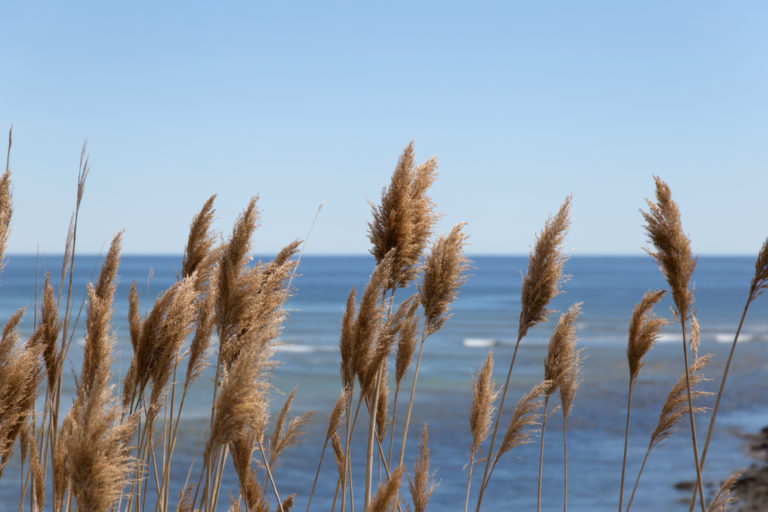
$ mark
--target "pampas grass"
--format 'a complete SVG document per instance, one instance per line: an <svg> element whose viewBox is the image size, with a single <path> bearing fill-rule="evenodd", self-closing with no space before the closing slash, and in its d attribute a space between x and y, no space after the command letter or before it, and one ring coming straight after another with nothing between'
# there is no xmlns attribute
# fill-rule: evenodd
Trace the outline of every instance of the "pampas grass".
<svg viewBox="0 0 768 512"><path fill-rule="evenodd" d="M213 229L215 195L210 197L192 218L177 280L143 306L137 282L128 291L128 333L133 353L125 375L120 376L120 397L111 370L114 339L113 315L123 233L115 235L96 279L86 289L84 359L75 374L75 397L63 420L59 421L63 371L79 319L71 296L79 214L90 165L84 147L78 169L76 200L58 284L46 273L30 339L22 340L18 328L26 310L20 309L7 319L0 337L0 477L19 443L21 511L28 497L30 510L165 511L174 508L185 511L214 511L224 507L225 472L232 472L236 490L229 497L229 511L288 511L306 499L309 512L321 470L331 473L336 492L331 510L401 511L425 512L437 484L426 423L416 443L408 441L425 341L445 326L469 270L466 225L461 222L441 236L432 236L438 215L428 192L437 175L435 157L417 165L412 142L404 150L367 226L376 265L360 295L353 287L339 313L340 392L329 413L312 487L290 494L281 480L280 466L287 451L302 443L314 411L293 416L291 409L301 390L290 390L273 419L275 357L302 243L291 241L270 262L251 261L252 240L259 223L258 197L250 199L225 242ZM484 494L499 463L514 463L507 454L540 438L537 507L541 509L544 440L550 400L558 397L563 419L563 511L567 510L568 478L567 424L582 383L582 349L576 348L576 322L583 304L574 302L553 327L544 364L544 379L521 394L511 414L502 414L520 341L549 317L551 300L562 292L566 259L562 248L570 223L570 195L536 237L520 290L521 304L516 341L503 387L495 385L493 353L489 352L472 379L466 438L455 441L469 447L464 509L468 511L475 465L486 462L474 508L481 511ZM667 281L684 342L684 372L667 395L625 508L629 511L650 452L663 444L689 415L699 500L704 512L726 510L733 501L733 474L705 506L701 473L735 347L750 304L768 288L768 239L758 254L744 309L723 373L700 460L692 415L706 411L698 402L709 393L699 387L711 355L699 356L700 334L694 303L692 278L696 263L669 188L660 178L655 178L656 199L643 214L653 256ZM628 327L627 358L629 383L619 507L622 512L632 395L645 359L667 322L652 311L666 293L663 289L646 292L633 310ZM177 437L187 395L209 365L212 376L211 418L201 436L201 464L189 468L187 480L181 487L171 481ZM0 178L0 267L9 238L11 214L10 134L5 173ZM397 410L401 387L411 384L407 409ZM353 439L357 426L366 433L366 450ZM322 466L330 443L334 462ZM405 481L410 498L399 496ZM374 460L379 473L378 489L374 480ZM411 471L404 462L407 454L414 462ZM304 446L304 457L315 447Z"/></svg>
<svg viewBox="0 0 768 512"><path fill-rule="evenodd" d="M649 454L652 450L671 436L676 430L679 423L685 415L704 412L706 408L699 406L690 409L690 405L694 400L711 394L694 388L705 378L698 373L711 359L712 355L708 354L697 359L681 376L670 390L664 403L656 427L651 435L648 447L645 454L626 508L627 512L630 508Z"/></svg>
<svg viewBox="0 0 768 512"><path fill-rule="evenodd" d="M546 320L551 312L548 308L550 301L561 292L560 287L564 278L563 269L566 259L562 251L562 245L570 223L570 209L571 197L568 196L555 216L548 219L541 233L537 236L534 249L529 256L528 271L523 278L521 289L521 311L518 326L517 339L503 388L489 447L480 491L476 504L475 512L480 511L485 488L490 477L490 465L510 381L520 343L531 327Z"/></svg>
<svg viewBox="0 0 768 512"><path fill-rule="evenodd" d="M693 292L691 278L696 265L696 260L691 254L690 241L683 231L681 219L677 204L672 200L669 186L656 175L655 179L656 191L656 203L647 200L649 212L641 212L646 222L646 232L656 251L647 251L655 259L671 290L677 319L681 325L682 334L686 390L688 401L688 411L691 437L700 503L703 512L705 512L703 485L692 399L690 376L688 372L689 364L686 343L686 329L688 321L692 319ZM692 351L696 357L698 348L692 335L690 342Z"/></svg>
<svg viewBox="0 0 768 512"><path fill-rule="evenodd" d="M470 431L472 436L465 502L465 512L468 508L471 483L476 455L482 443L488 436L493 413L495 409L494 403L498 395L495 383L492 379L494 360L490 350L486 359L473 380L473 398L470 416Z"/></svg>
<svg viewBox="0 0 768 512"><path fill-rule="evenodd" d="M547 416L547 409L550 396L557 390L561 389L561 408L564 420L564 428L578 381L579 357L575 347L576 340L575 321L581 311L581 304L577 303L571 306L567 312L561 315L550 339L544 367L544 379L552 384L544 392L543 418L541 424L541 428L537 500L537 510L541 510L541 497L544 439ZM563 496L567 500L567 493ZM563 469L567 469L566 464ZM565 480L567 486L567 476ZM567 388L564 392L563 387Z"/></svg>
<svg viewBox="0 0 768 512"><path fill-rule="evenodd" d="M670 323L665 319L656 317L653 312L653 306L658 303L665 294L664 290L650 290L645 293L640 301L633 310L628 331L627 358L629 369L629 389L627 397L627 413L625 429L624 449L619 497L619 512L622 510L624 486L630 422L630 410L632 394L640 370L643 364L643 358L655 344L660 334L661 329Z"/></svg>

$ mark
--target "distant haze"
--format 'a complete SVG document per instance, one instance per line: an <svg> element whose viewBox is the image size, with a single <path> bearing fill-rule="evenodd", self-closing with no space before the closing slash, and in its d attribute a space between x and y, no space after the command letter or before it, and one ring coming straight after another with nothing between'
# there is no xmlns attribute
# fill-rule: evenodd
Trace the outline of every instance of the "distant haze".
<svg viewBox="0 0 768 512"><path fill-rule="evenodd" d="M210 194L218 193L216 227L226 235L251 195L261 194L262 225L254 240L257 253L270 253L294 239L305 237L320 202L326 201L307 246L308 253L366 253L370 201L377 202L402 149L413 138L418 162L437 154L441 171L431 195L442 213L439 231L466 220L471 254L527 253L536 233L569 193L573 193L573 225L565 247L573 254L640 254L646 242L639 210L652 195L654 173L669 183L696 254L755 254L768 233L765 196L768 189L768 4L761 2L489 2L454 5L444 2L221 2L30 2L0 1L0 29L4 48L0 74L0 149L5 157L5 130L15 125L12 155L14 213L9 253L61 253L73 204L81 143L87 138L91 165L78 232L78 251L96 253L105 249L114 232L125 228L124 249L130 253L182 253L190 220Z"/></svg>

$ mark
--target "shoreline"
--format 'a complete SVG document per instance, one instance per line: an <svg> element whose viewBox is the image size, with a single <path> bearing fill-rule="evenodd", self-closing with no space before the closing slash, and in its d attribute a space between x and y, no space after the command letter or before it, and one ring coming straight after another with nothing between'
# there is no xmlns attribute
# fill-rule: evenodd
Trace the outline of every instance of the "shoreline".
<svg viewBox="0 0 768 512"><path fill-rule="evenodd" d="M768 425L758 433L748 436L748 453L754 460L738 479L734 487L735 491L739 498L739 512L756 512L768 510Z"/></svg>
<svg viewBox="0 0 768 512"><path fill-rule="evenodd" d="M733 491L737 499L735 504L738 508L732 509L741 512L763 512L768 510L768 425L756 433L747 434L743 433L736 434L745 441L745 452L751 461L734 484ZM722 482L704 481L706 499L709 501L720 486ZM691 480L684 480L674 484L675 489L684 493L689 493L693 490L695 482ZM678 501L682 504L689 501L682 494Z"/></svg>

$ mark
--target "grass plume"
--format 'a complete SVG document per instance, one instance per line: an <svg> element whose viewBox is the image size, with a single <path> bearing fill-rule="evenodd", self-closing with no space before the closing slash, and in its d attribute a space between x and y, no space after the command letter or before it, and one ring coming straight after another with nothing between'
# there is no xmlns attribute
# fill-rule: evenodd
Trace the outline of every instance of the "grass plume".
<svg viewBox="0 0 768 512"><path fill-rule="evenodd" d="M389 186L383 190L380 205L371 205L373 219L369 224L369 238L372 244L371 251L377 262L381 262L390 251L394 251L386 288L391 289L404 287L417 276L419 259L425 248L431 235L433 225L437 217L432 200L426 193L436 177L437 162L436 158L432 158L421 164L414 166L414 149L412 141L404 150L398 161Z"/></svg>
<svg viewBox="0 0 768 512"><path fill-rule="evenodd" d="M570 213L571 198L569 194L554 217L548 218L542 231L536 238L533 251L529 255L528 270L521 283L521 311L519 319L517 339L504 384L488 450L481 488L476 504L475 512L480 512L484 492L490 477L490 466L500 423L503 412L512 372L521 340L533 326L546 320L550 312L548 306L551 300L561 292L560 287L564 278L563 269L566 259L562 247L570 222Z"/></svg>

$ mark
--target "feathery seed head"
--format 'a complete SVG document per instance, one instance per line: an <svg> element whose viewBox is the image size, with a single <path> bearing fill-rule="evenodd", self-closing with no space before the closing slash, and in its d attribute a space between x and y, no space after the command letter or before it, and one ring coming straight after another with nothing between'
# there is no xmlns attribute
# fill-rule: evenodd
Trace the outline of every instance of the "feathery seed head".
<svg viewBox="0 0 768 512"><path fill-rule="evenodd" d="M367 507L365 507L365 512L385 512L389 510L395 497L399 490L404 470L403 466L399 466L391 472L390 477L387 481L380 484L376 494Z"/></svg>
<svg viewBox="0 0 768 512"><path fill-rule="evenodd" d="M330 439L338 429L344 417L345 411L351 397L350 390L345 387L340 394L329 418L329 423L326 435L326 440Z"/></svg>
<svg viewBox="0 0 768 512"><path fill-rule="evenodd" d="M495 383L492 379L494 361L492 351L489 351L486 359L477 373L476 378L473 378L473 399L470 417L470 428L472 435L472 453L476 453L482 443L487 437L490 429L490 425L495 408L494 403L499 391L495 389Z"/></svg>
<svg viewBox="0 0 768 512"><path fill-rule="evenodd" d="M768 238L766 238L756 259L755 264L755 271L750 288L750 301L753 300L763 293L766 288L768 288Z"/></svg>
<svg viewBox="0 0 768 512"><path fill-rule="evenodd" d="M210 227L213 220L214 211L213 204L216 196L214 193L206 202L200 211L193 219L191 224L182 264L182 278L191 275L205 259L215 242L215 238L210 232Z"/></svg>
<svg viewBox="0 0 768 512"><path fill-rule="evenodd" d="M434 479L434 475L429 472L430 460L430 450L428 444L428 436L427 425L424 423L416 461L414 465L414 476L412 480L409 474L409 488L414 507L412 512L426 512L427 507L430 497L438 485Z"/></svg>
<svg viewBox="0 0 768 512"><path fill-rule="evenodd" d="M417 342L418 320L416 313L419 303L416 297L412 297L413 300L409 299L410 301L409 307L406 312L398 334L397 349L395 361L395 379L397 383L401 382L411 362Z"/></svg>
<svg viewBox="0 0 768 512"><path fill-rule="evenodd" d="M516 405L503 439L494 460L494 466L503 454L519 446L532 442L533 438L533 433L532 429L540 423L541 415L540 411L543 405L543 396L551 393L555 386L552 381L545 380L532 388L525 396L520 399Z"/></svg>
<svg viewBox="0 0 768 512"><path fill-rule="evenodd" d="M737 470L724 481L722 483L711 502L707 508L707 512L727 512L730 506L734 504L738 501L738 495L735 494L734 487L739 480L744 470Z"/></svg>
<svg viewBox="0 0 768 512"><path fill-rule="evenodd" d="M427 257L424 266L421 283L418 288L420 298L427 324L427 335L438 331L449 317L448 312L451 304L458 294L459 289L466 279L466 272L469 267L469 262L463 252L468 236L461 231L466 223L459 223L446 235L440 236L433 245L430 253Z"/></svg>
<svg viewBox="0 0 768 512"><path fill-rule="evenodd" d="M649 212L641 212L646 222L645 228L650 242L653 244L655 251L645 249L655 260L671 289L674 303L679 317L684 323L688 321L693 303L693 293L690 281L696 265L696 259L691 255L690 241L683 231L680 215L677 204L672 200L670 188L659 177L655 175L656 193L656 204L647 199Z"/></svg>
<svg viewBox="0 0 768 512"><path fill-rule="evenodd" d="M356 343L355 331L356 319L355 309L356 297L356 290L354 286L348 296L342 322L340 341L341 368L340 369L343 387L347 390L352 389L354 384L355 370L354 362Z"/></svg>
<svg viewBox="0 0 768 512"><path fill-rule="evenodd" d="M656 317L653 312L653 306L658 303L665 293L665 290L654 290L645 292L640 302L634 307L629 327L627 353L631 384L635 381L642 366L642 358L652 348L659 336L662 328L670 323L664 318Z"/></svg>
<svg viewBox="0 0 768 512"><path fill-rule="evenodd" d="M534 250L530 253L527 274L523 277L521 289L521 310L518 331L518 339L522 339L531 327L546 320L551 312L547 307L549 303L553 298L561 293L560 286L565 277L562 272L566 259L562 252L562 245L570 223L569 211L570 213L571 196L569 195L564 202L555 216L548 219L542 232L537 236Z"/></svg>
<svg viewBox="0 0 768 512"><path fill-rule="evenodd" d="M387 289L404 287L415 278L418 270L418 261L425 248L437 216L434 212L434 204L426 193L436 177L437 160L433 158L415 167L412 141L400 156L389 186L383 190L380 206L371 205L373 219L369 224L369 238L373 246L371 252L379 263L390 251L394 251L393 263L386 284Z"/></svg>
<svg viewBox="0 0 768 512"><path fill-rule="evenodd" d="M361 385L367 389L370 385L370 379L369 370L372 360L376 355L374 348L381 327L385 309L384 303L381 299L386 288L386 282L389 275L395 252L390 251L376 266L363 293L355 321L354 336L354 347L352 361L353 367Z"/></svg>
<svg viewBox="0 0 768 512"><path fill-rule="evenodd" d="M668 393L662 409L656 428L652 434L649 444L651 448L665 440L675 432L678 423L688 412L686 375L684 372ZM689 375L692 401L711 394L694 388L705 379L697 372L711 361L712 354L707 354L696 359L689 367L688 371ZM705 407L694 407L694 413L704 412Z"/></svg>
<svg viewBox="0 0 768 512"><path fill-rule="evenodd" d="M12 213L12 200L10 188L11 183L10 176L10 170L6 169L0 180L0 270L2 270L3 264L3 259L7 242L10 232L10 225ZM10 150L10 142L9 144L9 152Z"/></svg>
<svg viewBox="0 0 768 512"><path fill-rule="evenodd" d="M562 385L571 368L575 364L576 352L575 346L576 342L575 320L581 311L581 303L574 303L567 312L561 315L550 339L544 368L545 379L552 382L553 386L546 395L549 395Z"/></svg>

